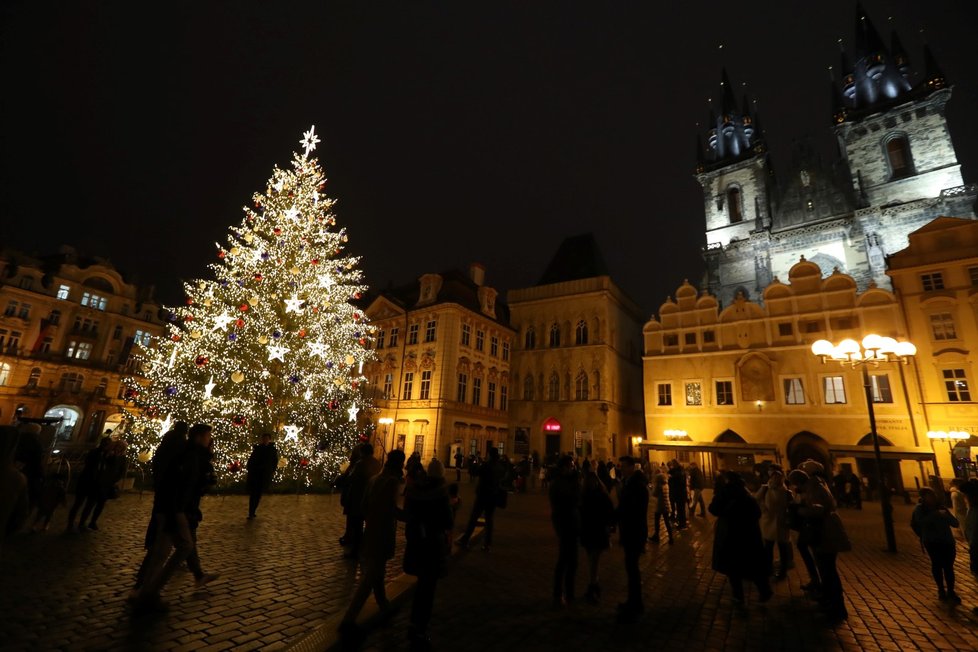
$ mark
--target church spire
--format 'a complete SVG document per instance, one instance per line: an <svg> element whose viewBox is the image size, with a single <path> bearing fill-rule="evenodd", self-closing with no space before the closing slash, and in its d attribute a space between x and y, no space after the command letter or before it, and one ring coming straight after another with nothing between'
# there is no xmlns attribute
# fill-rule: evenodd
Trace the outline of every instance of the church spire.
<svg viewBox="0 0 978 652"><path fill-rule="evenodd" d="M748 154L754 150L759 133L756 116L752 116L749 98L745 95L742 106L738 106L734 93L734 89L725 67L721 73L721 95L719 116L714 111L714 106L711 102L708 126L708 138L707 147L708 159L711 163L736 160Z"/></svg>
<svg viewBox="0 0 978 652"><path fill-rule="evenodd" d="M946 81L942 70L938 64L928 44L925 44L924 50L925 70L925 80L930 90L938 90L945 87Z"/></svg>
<svg viewBox="0 0 978 652"><path fill-rule="evenodd" d="M861 3L857 2L856 29L856 57L859 58L867 56L871 57L876 56L886 56L886 50L882 40L874 25Z"/></svg>
<svg viewBox="0 0 978 652"><path fill-rule="evenodd" d="M733 90L725 67L722 71L721 87L722 85L722 101L721 110L724 115L729 115L736 110L736 103L734 97Z"/></svg>

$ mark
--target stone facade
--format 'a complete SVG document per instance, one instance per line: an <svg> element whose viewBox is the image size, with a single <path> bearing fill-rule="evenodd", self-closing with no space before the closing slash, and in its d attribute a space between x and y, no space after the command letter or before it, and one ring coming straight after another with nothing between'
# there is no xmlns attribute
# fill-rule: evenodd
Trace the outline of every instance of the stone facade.
<svg viewBox="0 0 978 652"><path fill-rule="evenodd" d="M67 450L88 448L105 430L115 430L123 425L123 378L139 371L132 351L164 332L160 306L152 297L152 288L141 288L129 282L106 260L85 260L66 247L59 255L41 258L7 250L0 254L0 389L0 419L7 424L22 418L52 418L56 447Z"/></svg>

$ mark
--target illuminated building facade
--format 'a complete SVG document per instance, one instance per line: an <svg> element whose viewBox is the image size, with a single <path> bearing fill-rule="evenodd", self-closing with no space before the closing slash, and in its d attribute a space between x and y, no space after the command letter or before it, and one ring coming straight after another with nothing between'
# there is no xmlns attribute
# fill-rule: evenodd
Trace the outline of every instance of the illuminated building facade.
<svg viewBox="0 0 978 652"><path fill-rule="evenodd" d="M435 457L453 466L456 452L485 456L490 446L508 454L514 450L513 434L508 426L507 409L511 399L510 364L513 348L513 330L509 327L507 307L497 299L497 291L484 284L485 271L481 265L471 265L468 275L455 271L425 274L415 283L377 293L367 298L365 311L375 330L373 346L378 359L363 370L370 383L369 394L379 409L371 417L376 426L374 441L378 456L396 448L409 455L417 450L425 460Z"/></svg>
<svg viewBox="0 0 978 652"><path fill-rule="evenodd" d="M62 419L54 425L57 447L68 450L87 447L106 430L115 430L122 423L123 378L138 371L132 347L145 344L163 332L159 303L154 300L151 287L139 287L127 281L108 261L82 258L69 248L64 248L57 256L35 257L7 250L0 254L0 418L5 423L15 422L18 417Z"/></svg>

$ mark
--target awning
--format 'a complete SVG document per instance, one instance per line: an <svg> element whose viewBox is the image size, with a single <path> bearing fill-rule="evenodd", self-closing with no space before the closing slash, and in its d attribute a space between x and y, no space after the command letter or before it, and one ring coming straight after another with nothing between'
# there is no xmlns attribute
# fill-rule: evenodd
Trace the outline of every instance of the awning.
<svg viewBox="0 0 978 652"><path fill-rule="evenodd" d="M931 450L889 446L880 446L880 459L892 460L932 461L935 455ZM870 459L875 458L874 448L870 445L829 445L829 453L838 456L847 456L864 459Z"/></svg>
<svg viewBox="0 0 978 652"><path fill-rule="evenodd" d="M639 449L656 450L680 450L692 452L735 453L761 453L778 455L778 444L768 443L726 442L707 442L680 440L663 440L661 441L644 441L639 443Z"/></svg>

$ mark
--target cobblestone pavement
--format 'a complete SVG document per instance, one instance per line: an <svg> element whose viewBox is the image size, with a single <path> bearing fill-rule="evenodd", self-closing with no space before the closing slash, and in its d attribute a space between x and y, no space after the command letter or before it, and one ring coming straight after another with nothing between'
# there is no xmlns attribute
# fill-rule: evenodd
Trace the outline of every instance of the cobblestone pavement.
<svg viewBox="0 0 978 652"><path fill-rule="evenodd" d="M652 546L642 560L646 613L636 626L614 625L614 605L625 596L622 552L615 548L602 558L602 604L577 604L565 609L554 608L549 600L556 543L550 529L545 496L534 494L511 497L509 509L498 512L494 546L489 554L476 549L462 555L439 586L431 632L435 649L493 650L642 649L661 647L695 650L904 650L911 649L978 650L978 620L969 609L978 604L976 582L967 571L965 555L959 555L959 590L965 604L954 610L937 601L927 562L908 526L910 507L896 506L899 555L886 554L878 505L868 504L863 512L842 512L856 550L840 557L851 619L836 627L824 622L799 588L803 571L795 570L775 587L776 599L759 606L749 591L747 609L734 608L723 578L710 571L711 521L697 518L673 545ZM165 592L172 611L165 616L132 618L123 602L142 554L141 544L151 496L126 495L108 505L97 532L63 536L65 513L60 511L49 534L16 536L5 545L0 562L0 650L217 650L280 649L300 640L343 610L357 576L353 564L342 559L336 542L343 524L337 496L266 496L254 522L245 521L246 496L206 497L199 541L205 569L223 576L205 591L195 591L189 573L178 573ZM403 606L386 625L370 633L365 649L403 651L409 606ZM463 484L462 521L471 506L470 487ZM587 587L583 555L578 573L580 594ZM389 566L391 578L399 573L397 560Z"/></svg>
<svg viewBox="0 0 978 652"><path fill-rule="evenodd" d="M205 496L202 507L205 518L199 529L200 554L205 572L220 572L221 578L203 590L195 590L191 573L178 571L163 593L171 608L167 615L132 618L124 601L143 555L142 542L153 496L129 494L107 504L97 532L63 534L67 513L60 509L47 534L27 534L8 539L0 556L0 650L239 650L280 648L345 608L357 575L355 564L344 559L337 541L344 526L338 495L273 495L264 497L255 520L247 521L247 496ZM390 564L392 577L400 565Z"/></svg>

